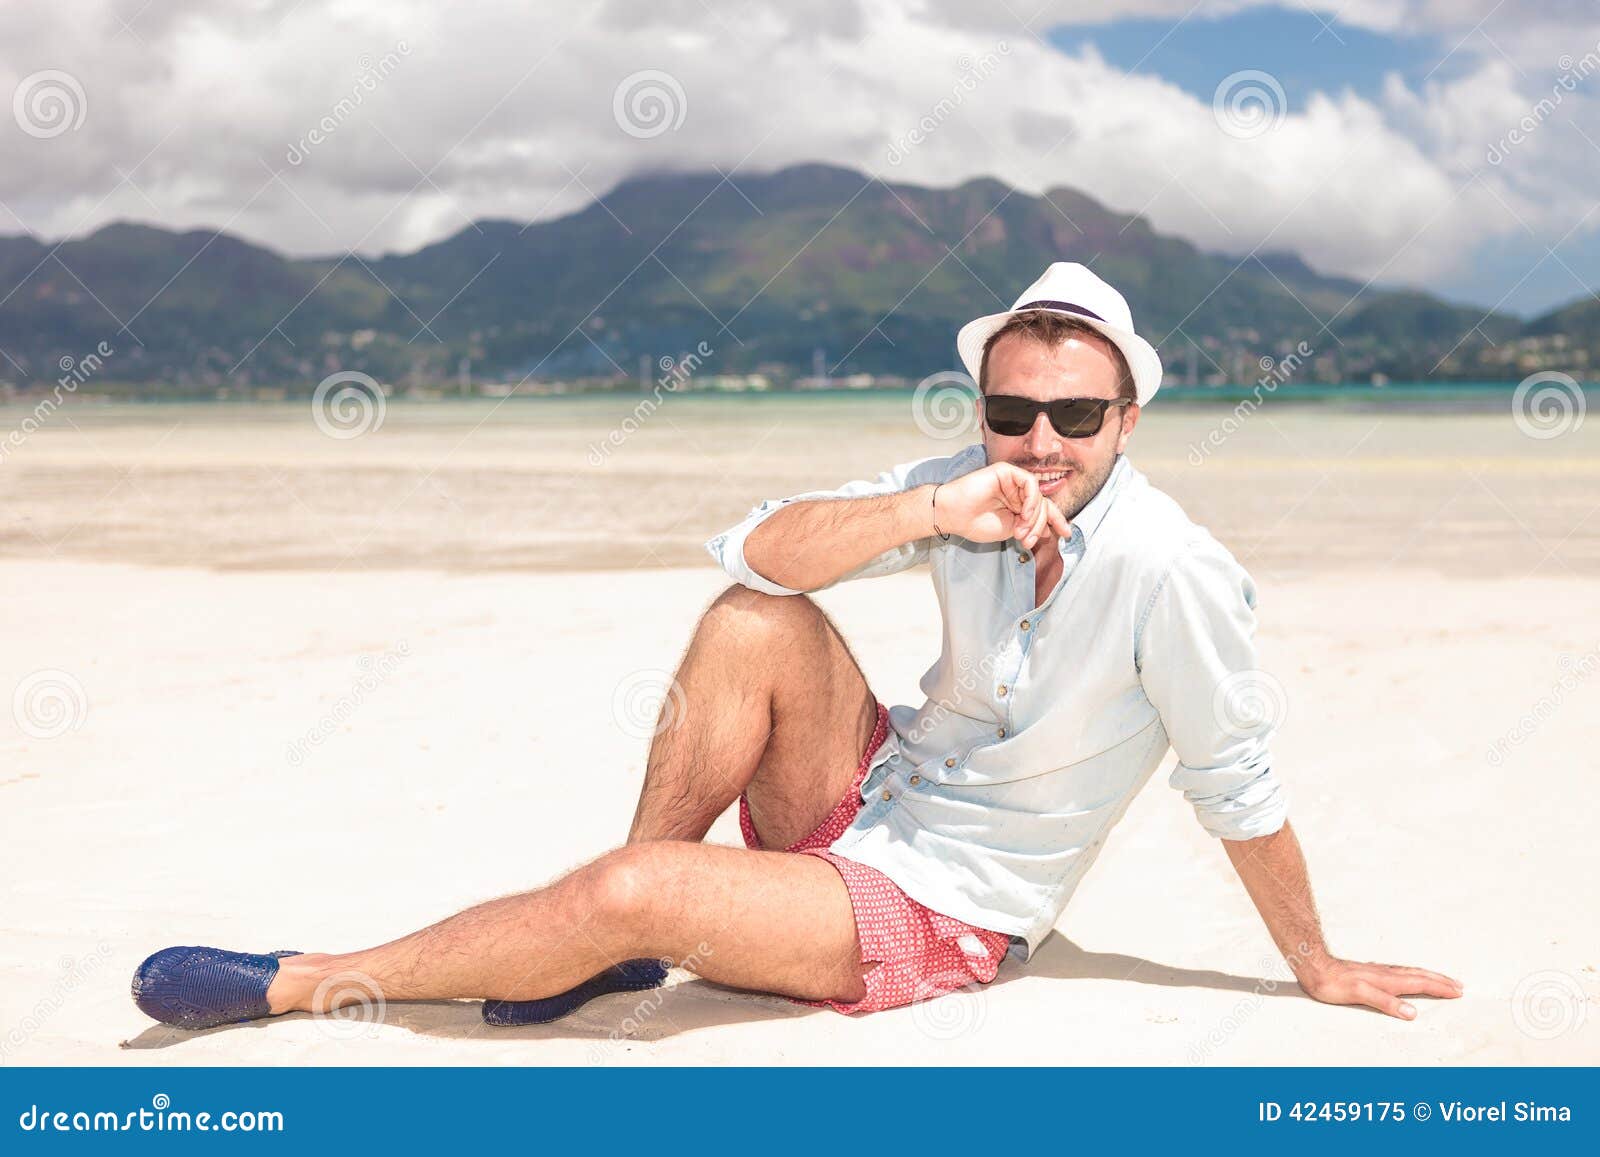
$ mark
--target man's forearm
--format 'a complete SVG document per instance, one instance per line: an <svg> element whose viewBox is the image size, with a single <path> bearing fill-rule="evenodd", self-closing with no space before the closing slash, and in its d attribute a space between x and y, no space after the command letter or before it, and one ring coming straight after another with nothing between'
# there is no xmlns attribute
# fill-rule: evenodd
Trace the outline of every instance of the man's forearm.
<svg viewBox="0 0 1600 1157"><path fill-rule="evenodd" d="M744 544L745 563L765 579L792 589L806 591L822 588L882 553L932 534L931 495L934 487L930 485L890 494L846 499L831 498L792 503L771 515L750 533Z"/></svg>
<svg viewBox="0 0 1600 1157"><path fill-rule="evenodd" d="M1222 840L1228 855L1277 946L1298 980L1325 966L1331 958L1325 942L1301 848L1288 820L1277 832L1247 840Z"/></svg>

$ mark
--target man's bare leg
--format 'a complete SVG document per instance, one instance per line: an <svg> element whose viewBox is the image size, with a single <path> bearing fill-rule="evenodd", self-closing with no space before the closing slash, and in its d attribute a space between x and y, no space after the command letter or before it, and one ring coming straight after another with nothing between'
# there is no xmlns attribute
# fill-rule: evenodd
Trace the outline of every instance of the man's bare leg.
<svg viewBox="0 0 1600 1157"><path fill-rule="evenodd" d="M728 985L811 999L859 1000L865 993L853 914L844 882L832 866L817 857L660 840L619 848L542 889L481 904L415 933L376 948L339 955L312 954L284 958L267 994L272 1012L329 1011L339 1002L327 993L344 993L348 1001L379 994L392 1001L458 998L529 1001L561 993L616 962L634 957L692 958L696 973Z"/></svg>
<svg viewBox="0 0 1600 1157"><path fill-rule="evenodd" d="M318 992L377 990L389 1001L466 997L519 1001L555 996L621 960L645 956L693 960L696 972L721 983L813 999L856 1000L865 994L853 915L845 885L831 865L813 857L698 845L712 822L746 790L757 830L769 847L782 848L813 831L848 789L875 725L875 700L842 638L816 605L803 596L769 596L737 586L725 591L703 615L677 673L672 715L654 739L629 843L545 888L485 903L376 949L338 955L310 954L283 959L268 995L272 1010L330 1010Z"/></svg>
<svg viewBox="0 0 1600 1157"><path fill-rule="evenodd" d="M698 841L743 791L748 794L754 826L767 847L781 850L814 831L848 790L877 720L875 700L845 641L820 609L806 596L771 596L737 585L726 590L703 615L675 677L675 708L666 714L651 746L643 788L628 843L667 839Z"/></svg>

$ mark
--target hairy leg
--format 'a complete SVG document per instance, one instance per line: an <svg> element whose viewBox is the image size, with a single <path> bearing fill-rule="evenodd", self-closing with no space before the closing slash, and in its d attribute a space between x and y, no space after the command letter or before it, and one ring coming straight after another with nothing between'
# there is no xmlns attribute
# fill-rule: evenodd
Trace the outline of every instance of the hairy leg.
<svg viewBox="0 0 1600 1157"><path fill-rule="evenodd" d="M405 937L371 949L336 955L314 954L284 958L267 996L273 1012L299 1010L323 1012L357 999L414 1000L456 998L530 1000L558 994L620 960L654 956L686 964L701 976L729 985L810 999L858 1000L865 995L855 923L847 891L835 868L817 857L668 840L627 845L575 870L547 887L481 904Z"/></svg>
<svg viewBox="0 0 1600 1157"><path fill-rule="evenodd" d="M854 918L847 891L835 868L816 857L699 844L712 822L745 791L757 830L769 847L782 848L815 830L848 788L875 725L875 701L841 634L806 596L770 596L735 585L724 592L701 617L675 677L676 687L651 746L645 781L627 844L544 888L487 902L385 945L349 954L285 957L268 995L272 1011L329 1011L340 1002L380 993L387 1000L474 998L520 1001L557 995L622 959L655 956L686 963L697 973L720 983L811 999L857 1000L865 994Z"/></svg>
<svg viewBox="0 0 1600 1157"><path fill-rule="evenodd" d="M767 847L783 848L814 831L847 791L876 722L875 701L840 632L812 600L804 596L771 596L738 585L728 588L702 616L675 677L677 688L650 748L644 785L628 839L630 844L658 840L701 840L715 819L745 791L756 829Z"/></svg>

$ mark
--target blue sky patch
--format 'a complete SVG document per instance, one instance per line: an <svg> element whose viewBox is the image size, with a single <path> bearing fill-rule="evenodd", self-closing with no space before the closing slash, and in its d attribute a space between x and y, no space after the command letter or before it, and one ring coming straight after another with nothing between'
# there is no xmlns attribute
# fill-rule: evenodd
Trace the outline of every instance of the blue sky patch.
<svg viewBox="0 0 1600 1157"><path fill-rule="evenodd" d="M1158 76L1209 102L1224 77L1243 69L1257 69L1273 74L1284 88L1290 113L1302 110L1312 91L1336 94L1348 87L1363 96L1376 96L1387 73L1397 72L1415 89L1429 76L1438 81L1463 73L1472 59L1470 42L1444 60L1454 44L1432 36L1391 36L1341 24L1330 11L1318 14L1303 8L1258 8L1218 18L1191 17L1183 21L1132 19L1099 24L1056 26L1047 35L1048 42L1073 56L1091 42L1107 61L1124 71Z"/></svg>

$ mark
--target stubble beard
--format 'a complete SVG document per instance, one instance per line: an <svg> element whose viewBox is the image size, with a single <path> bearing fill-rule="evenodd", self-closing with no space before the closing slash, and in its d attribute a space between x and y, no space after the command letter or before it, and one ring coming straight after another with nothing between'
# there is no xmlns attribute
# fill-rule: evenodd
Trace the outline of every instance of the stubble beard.
<svg viewBox="0 0 1600 1157"><path fill-rule="evenodd" d="M1107 481L1120 455L1114 454L1091 474L1087 469L1079 471L1062 493L1050 498L1070 523L1099 492Z"/></svg>

